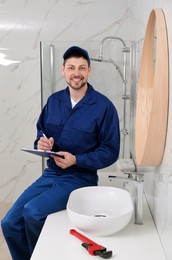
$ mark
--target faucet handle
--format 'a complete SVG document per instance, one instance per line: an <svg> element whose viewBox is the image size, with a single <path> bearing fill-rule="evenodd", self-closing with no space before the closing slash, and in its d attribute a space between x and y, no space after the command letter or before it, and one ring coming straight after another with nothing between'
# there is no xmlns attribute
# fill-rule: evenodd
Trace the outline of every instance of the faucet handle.
<svg viewBox="0 0 172 260"><path fill-rule="evenodd" d="M118 159L117 164L117 168L121 171L129 173L137 171L136 170L136 169L133 159L127 158L123 159Z"/></svg>
<svg viewBox="0 0 172 260"><path fill-rule="evenodd" d="M143 182L144 180L144 174L142 173L137 172L136 175L136 181L139 182Z"/></svg>

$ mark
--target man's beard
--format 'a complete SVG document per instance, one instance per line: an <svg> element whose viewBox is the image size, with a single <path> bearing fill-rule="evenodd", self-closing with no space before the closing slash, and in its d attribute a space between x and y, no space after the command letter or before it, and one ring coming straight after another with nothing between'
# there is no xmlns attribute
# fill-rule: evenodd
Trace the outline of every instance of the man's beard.
<svg viewBox="0 0 172 260"><path fill-rule="evenodd" d="M68 81L66 80L67 83L72 89L77 90L83 88L87 82L87 80L82 81L84 80L82 80L78 82L78 84L72 81L73 80Z"/></svg>

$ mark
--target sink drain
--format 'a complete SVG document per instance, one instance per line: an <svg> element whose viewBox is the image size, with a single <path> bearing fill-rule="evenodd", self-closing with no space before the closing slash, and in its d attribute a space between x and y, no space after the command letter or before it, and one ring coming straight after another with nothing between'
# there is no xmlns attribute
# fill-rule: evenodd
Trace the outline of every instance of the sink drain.
<svg viewBox="0 0 172 260"><path fill-rule="evenodd" d="M94 215L94 217L106 217L106 215L102 214L98 214Z"/></svg>

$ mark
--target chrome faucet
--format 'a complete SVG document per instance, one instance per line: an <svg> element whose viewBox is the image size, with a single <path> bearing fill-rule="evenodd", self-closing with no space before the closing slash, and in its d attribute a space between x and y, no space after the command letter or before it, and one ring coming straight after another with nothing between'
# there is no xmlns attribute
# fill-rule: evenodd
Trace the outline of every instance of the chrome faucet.
<svg viewBox="0 0 172 260"><path fill-rule="evenodd" d="M123 188L127 190L128 190L128 185L129 183L134 184L134 200L135 218L135 224L139 224L139 225L143 224L143 190L144 174L135 172L130 173L124 172L124 173L128 175L128 177L116 176L111 176L113 175L108 176L108 179L111 181L118 180L122 180L123 182Z"/></svg>

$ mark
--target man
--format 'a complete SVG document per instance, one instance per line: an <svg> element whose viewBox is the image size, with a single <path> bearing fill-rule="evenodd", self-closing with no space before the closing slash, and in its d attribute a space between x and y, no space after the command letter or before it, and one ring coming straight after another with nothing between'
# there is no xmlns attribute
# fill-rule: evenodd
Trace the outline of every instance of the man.
<svg viewBox="0 0 172 260"><path fill-rule="evenodd" d="M48 99L47 103L41 113L37 123L37 138L34 143L34 148L44 150L52 150L58 153L61 157L52 155L47 161L47 167L40 178L30 186L23 193L14 204L2 221L2 230L12 256L13 260L25 260L30 259L32 253L47 216L52 213L65 209L70 193L75 189L87 186L94 186L98 184L97 170L109 166L117 160L119 153L120 142L119 123L117 112L113 104L108 98L96 91L87 81L91 72L90 59L87 51L77 46L73 46L66 51L63 56L64 60L62 68L62 72L67 83L67 88L51 95Z"/></svg>

